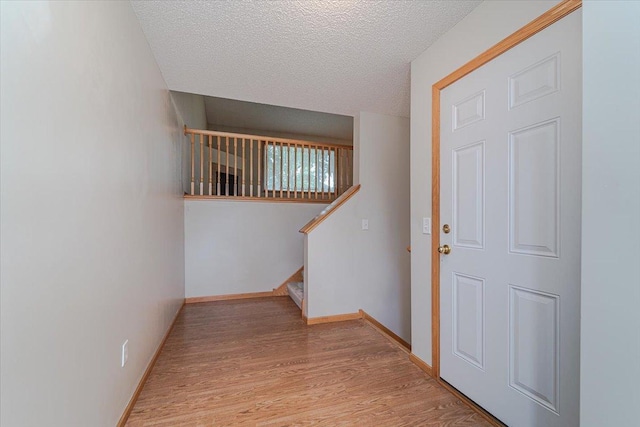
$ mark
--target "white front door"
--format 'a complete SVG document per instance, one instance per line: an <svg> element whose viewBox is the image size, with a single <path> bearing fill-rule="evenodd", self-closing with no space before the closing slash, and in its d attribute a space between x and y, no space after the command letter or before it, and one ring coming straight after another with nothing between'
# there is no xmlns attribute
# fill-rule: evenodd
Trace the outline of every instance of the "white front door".
<svg viewBox="0 0 640 427"><path fill-rule="evenodd" d="M441 223L450 225L450 233L439 230L441 244L451 247L450 255L441 255L441 314L440 377L510 426L579 426L579 348L581 183L581 11L576 11L441 91Z"/></svg>

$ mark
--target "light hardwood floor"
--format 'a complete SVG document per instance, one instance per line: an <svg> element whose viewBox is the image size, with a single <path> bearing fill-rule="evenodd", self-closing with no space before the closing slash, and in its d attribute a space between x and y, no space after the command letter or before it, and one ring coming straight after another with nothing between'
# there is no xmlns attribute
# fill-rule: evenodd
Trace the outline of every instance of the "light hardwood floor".
<svg viewBox="0 0 640 427"><path fill-rule="evenodd" d="M273 297L249 300L225 301L185 305L132 411L127 426L211 426L313 425L342 426L484 426L488 423L409 361L406 353L362 320L307 326L301 319L299 310L288 297Z"/></svg>

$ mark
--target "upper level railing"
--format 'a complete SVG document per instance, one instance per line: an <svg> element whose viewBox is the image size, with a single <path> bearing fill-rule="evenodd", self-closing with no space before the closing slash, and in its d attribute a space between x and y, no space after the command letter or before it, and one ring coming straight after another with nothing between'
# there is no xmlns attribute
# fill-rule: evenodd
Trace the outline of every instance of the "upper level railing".
<svg viewBox="0 0 640 427"><path fill-rule="evenodd" d="M307 141L223 132L191 129L185 127L184 133L189 137L191 159L190 194L185 197L204 198L259 199L330 203L352 186L353 166L353 147Z"/></svg>

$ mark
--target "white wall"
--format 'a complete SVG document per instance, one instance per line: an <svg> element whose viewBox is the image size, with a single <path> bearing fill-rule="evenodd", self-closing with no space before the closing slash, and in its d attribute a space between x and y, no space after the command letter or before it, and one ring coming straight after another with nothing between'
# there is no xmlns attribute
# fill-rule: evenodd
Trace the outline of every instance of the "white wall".
<svg viewBox="0 0 640 427"><path fill-rule="evenodd" d="M358 204L361 196L359 192L334 212L320 225L305 236L304 245L304 293L306 301L306 316L311 318L339 314L354 313L364 308L358 298L362 286L358 276L359 270L358 258L361 254L360 235L360 220L358 216Z"/></svg>
<svg viewBox="0 0 640 427"><path fill-rule="evenodd" d="M207 129L207 121L204 97L205 96L181 92L171 91L170 94L171 99L177 114L178 122L182 128L185 124L188 128L197 129Z"/></svg>
<svg viewBox="0 0 640 427"><path fill-rule="evenodd" d="M1 2L1 12L1 277L1 426L115 426L184 296L183 209L180 181L180 132L167 89L129 2ZM125 339L129 340L129 363L120 368L120 348Z"/></svg>
<svg viewBox="0 0 640 427"><path fill-rule="evenodd" d="M407 341L411 340L410 303L410 259L406 249L409 243L409 120L402 118L364 112L354 121L358 128L354 133L355 149L359 157L359 178L362 188L357 194L309 234L306 239L306 269L305 274L308 317L316 317L356 312L361 308ZM361 219L369 219L369 231L361 231Z"/></svg>
<svg viewBox="0 0 640 427"><path fill-rule="evenodd" d="M640 3L627 1L605 2L587 0L583 7L583 175L581 347L581 425L585 427L606 425L625 426L637 425L640 400L640 257L640 74Z"/></svg>
<svg viewBox="0 0 640 427"><path fill-rule="evenodd" d="M289 203L185 200L185 291L187 297L208 296L269 291L278 286L303 265L303 235L298 231L327 205L312 203L305 204Z"/></svg>
<svg viewBox="0 0 640 427"><path fill-rule="evenodd" d="M427 363L431 364L431 236L422 234L421 222L423 217L432 217L431 196L431 89L433 84L540 15L557 3L557 1L485 1L480 5L412 62L411 75L411 193L411 274L412 352Z"/></svg>
<svg viewBox="0 0 640 427"><path fill-rule="evenodd" d="M244 134L264 136L270 136L275 138L279 138L299 140L318 142L322 143L342 145L349 146L353 146L353 140L348 140L329 137L300 134L287 132L273 131L242 127L238 127L219 125L213 125L209 124L207 129L223 132L239 133Z"/></svg>
<svg viewBox="0 0 640 427"><path fill-rule="evenodd" d="M207 129L207 121L205 107L204 96L180 92L171 91L170 94L171 101L177 117L179 127L184 128L185 124L188 128L195 129ZM190 137L183 134L180 141L182 161L181 164L182 189L186 193L190 193L191 171L191 152ZM199 176L199 160L200 162L198 139L196 136L195 156L196 176Z"/></svg>

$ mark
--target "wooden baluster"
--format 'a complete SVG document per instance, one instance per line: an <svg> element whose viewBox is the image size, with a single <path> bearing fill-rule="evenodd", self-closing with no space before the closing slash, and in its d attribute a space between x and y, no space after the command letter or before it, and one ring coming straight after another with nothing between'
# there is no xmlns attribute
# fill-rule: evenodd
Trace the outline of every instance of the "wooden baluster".
<svg viewBox="0 0 640 427"><path fill-rule="evenodd" d="M336 176L335 197L338 197L341 193L340 189L341 185L341 177L343 165L342 166L341 159L342 149L337 149L335 153L336 169Z"/></svg>
<svg viewBox="0 0 640 427"><path fill-rule="evenodd" d="M311 158L311 154L313 151L313 146L309 144L309 199L310 201L313 197L312 193L314 188L310 185L313 184L313 178L311 170L312 161Z"/></svg>
<svg viewBox="0 0 640 427"><path fill-rule="evenodd" d="M304 171L304 144L302 144L298 147L300 150L300 198L304 198L304 176L305 178Z"/></svg>
<svg viewBox="0 0 640 427"><path fill-rule="evenodd" d="M304 190L305 192L305 148L303 143L300 147L301 153L301 160L300 158L301 166L301 176L300 178L301 182L301 193L300 197L304 199L305 197Z"/></svg>
<svg viewBox="0 0 640 427"><path fill-rule="evenodd" d="M208 136L209 150L209 169L208 192L211 197L212 194L212 170L213 166L212 157L212 136L210 135Z"/></svg>
<svg viewBox="0 0 640 427"><path fill-rule="evenodd" d="M191 135L191 173L190 194L194 196L195 190L195 136L192 132Z"/></svg>
<svg viewBox="0 0 640 427"><path fill-rule="evenodd" d="M237 137L234 137L233 142L234 140L233 146L234 151L233 155L234 159L234 167L233 174L234 178L233 189L233 196L237 196L237 184L238 180L237 163L238 156L237 145Z"/></svg>
<svg viewBox="0 0 640 427"><path fill-rule="evenodd" d="M319 198L321 199L323 198L324 188L324 178L323 174L324 166L324 147L319 147L319 161L318 174L319 178L318 182L319 190Z"/></svg>
<svg viewBox="0 0 640 427"><path fill-rule="evenodd" d="M250 139L249 145L250 159L250 197L253 197L254 188L253 179L253 139Z"/></svg>
<svg viewBox="0 0 640 427"><path fill-rule="evenodd" d="M334 147L333 152L333 160L334 166L333 164L334 169L333 174L333 195L332 195L334 199L338 197L338 184L340 173L340 164L338 156L338 151Z"/></svg>
<svg viewBox="0 0 640 427"><path fill-rule="evenodd" d="M321 164L321 177L322 193L322 197L321 197L324 201L325 197L325 185L326 165L326 157L325 155L326 151L326 147L322 147Z"/></svg>
<svg viewBox="0 0 640 427"><path fill-rule="evenodd" d="M341 166L342 164L341 173L341 187L340 191L342 195L346 190L345 185L345 177L346 163L345 159L346 155L346 150L342 149L341 162Z"/></svg>
<svg viewBox="0 0 640 427"><path fill-rule="evenodd" d="M308 186L309 184L308 191L308 197L310 201L312 199L311 190L311 184L312 180L311 171L311 154L312 148L310 144L308 147Z"/></svg>
<svg viewBox="0 0 640 427"><path fill-rule="evenodd" d="M216 187L216 195L220 195L221 191L220 184L220 159L221 155L220 150L220 137L216 135L217 149L217 166Z"/></svg>
<svg viewBox="0 0 640 427"><path fill-rule="evenodd" d="M323 163L322 152L322 147L317 147L316 149L316 153L318 164L316 171L317 173L317 185L316 189L318 193L318 198L321 199L322 197L322 187L323 183L322 176Z"/></svg>
<svg viewBox="0 0 640 427"><path fill-rule="evenodd" d="M345 148L344 150L343 148L343 165L342 180L343 192L344 192L349 188L348 181L348 172L349 168L348 163L348 152L349 150Z"/></svg>
<svg viewBox="0 0 640 427"><path fill-rule="evenodd" d="M331 149L328 147L326 147L325 151L327 158L327 165L324 167L326 168L324 172L327 177L327 188L325 192L325 196L329 199L331 198L331 194L330 196L329 191L331 188Z"/></svg>
<svg viewBox="0 0 640 427"><path fill-rule="evenodd" d="M292 153L291 150L292 147L293 150L293 158L290 165L292 170L291 173L289 182L293 192L295 199L296 193L296 145L297 144L293 143L289 153L290 157Z"/></svg>
<svg viewBox="0 0 640 427"><path fill-rule="evenodd" d="M281 147L277 150L280 155L280 168L278 171L278 175L280 178L280 185L279 183L280 191L280 196L278 197L282 198L283 196L282 173L282 169L284 169L284 161L282 153L284 149L284 145L281 141L280 146Z"/></svg>
<svg viewBox="0 0 640 427"><path fill-rule="evenodd" d="M341 170L340 167L340 159L339 155L341 149L337 148L334 151L334 169L335 167L334 176L334 191L333 189L334 194L333 197L336 198L339 194L339 183Z"/></svg>
<svg viewBox="0 0 640 427"><path fill-rule="evenodd" d="M345 148L345 155L344 166L345 164L344 171L344 186L346 192L350 187L349 182L349 150Z"/></svg>
<svg viewBox="0 0 640 427"><path fill-rule="evenodd" d="M349 172L350 168L349 161L349 150L345 148L345 174L344 178L345 184L345 191L349 189L350 188L349 179Z"/></svg>
<svg viewBox="0 0 640 427"><path fill-rule="evenodd" d="M283 162L284 152L284 144L280 142L280 151L279 149L280 157L279 173L280 177L280 192L279 197L282 198L283 196L283 184L284 166Z"/></svg>
<svg viewBox="0 0 640 427"><path fill-rule="evenodd" d="M314 197L317 201L318 195L318 151L317 147L314 147L314 161L315 165L314 172L314 185L315 189L314 193Z"/></svg>
<svg viewBox="0 0 640 427"><path fill-rule="evenodd" d="M270 168L269 159L269 141L265 139L263 149L263 161L264 193L265 197L269 197L269 189L270 184L269 177L269 166Z"/></svg>
<svg viewBox="0 0 640 427"><path fill-rule="evenodd" d="M295 158L296 147L295 143L291 143L288 154L289 156L289 175L288 184L295 198L295 190L296 192L295 183L295 175L296 171Z"/></svg>
<svg viewBox="0 0 640 427"><path fill-rule="evenodd" d="M228 193L230 193L229 188L230 190L229 181L229 167L230 163L229 158L229 138L227 135L226 140L226 170L225 191L225 195L227 196L231 195Z"/></svg>
<svg viewBox="0 0 640 427"><path fill-rule="evenodd" d="M199 187L200 195L204 195L204 136L203 134L199 134L200 138L199 137L200 145L200 168L199 183Z"/></svg>
<svg viewBox="0 0 640 427"><path fill-rule="evenodd" d="M258 162L257 169L257 177L258 185L257 192L258 198L262 196L261 180L262 176L261 171L262 160L261 151L262 141L258 139L257 162ZM266 167L266 162L265 165Z"/></svg>
<svg viewBox="0 0 640 427"><path fill-rule="evenodd" d="M245 174L246 166L245 145L245 140L243 137L242 142L242 170L241 193L244 198L245 195Z"/></svg>
<svg viewBox="0 0 640 427"><path fill-rule="evenodd" d="M327 177L328 175L327 181L328 179L327 188L327 195L330 200L333 194L332 185L332 181L335 188L335 176L336 169L335 165L332 161L332 153L335 153L334 148L330 147L328 151L328 172Z"/></svg>
<svg viewBox="0 0 640 427"><path fill-rule="evenodd" d="M334 174L334 197L338 196L339 192L340 182L341 165L340 164L340 153L341 149L337 148L334 151L334 165L335 169Z"/></svg>
<svg viewBox="0 0 640 427"><path fill-rule="evenodd" d="M298 168L297 169L298 162L298 145L294 143L294 198L298 198L298 172L297 174Z"/></svg>
<svg viewBox="0 0 640 427"><path fill-rule="evenodd" d="M347 149L347 188L350 188L353 184L353 150L349 149L348 151Z"/></svg>
<svg viewBox="0 0 640 427"><path fill-rule="evenodd" d="M273 166L272 188L271 197L274 198L276 197L276 181L277 173L276 175L277 168L276 161L277 149L277 145L275 141L272 141L271 144L272 153L273 157L273 162L272 168Z"/></svg>
<svg viewBox="0 0 640 427"><path fill-rule="evenodd" d="M307 195L308 199L311 199L311 146L309 145L307 146L308 164L308 186Z"/></svg>
<svg viewBox="0 0 640 427"><path fill-rule="evenodd" d="M336 182L336 196L340 195L341 193L341 183L342 165L341 161L342 149L338 148L336 151L336 165L337 169Z"/></svg>
<svg viewBox="0 0 640 427"><path fill-rule="evenodd" d="M290 143L286 143L287 149L287 171L286 180L287 194L287 198L291 197L290 196L290 165Z"/></svg>
<svg viewBox="0 0 640 427"><path fill-rule="evenodd" d="M338 174L337 179L336 192L335 196L336 198L340 195L342 194L342 177L341 179L343 169L342 158L343 151L342 149L338 149L336 155L336 159L338 167Z"/></svg>
<svg viewBox="0 0 640 427"><path fill-rule="evenodd" d="M331 158L332 148L328 146L327 151L327 174L326 172L327 178L327 189L326 187L327 198L331 199Z"/></svg>
<svg viewBox="0 0 640 427"><path fill-rule="evenodd" d="M272 160L273 158L272 165L273 167L272 172L273 170L272 179L272 197L275 198L276 196L276 184L275 186L276 178L276 144L274 140L272 143L272 154L273 152Z"/></svg>

